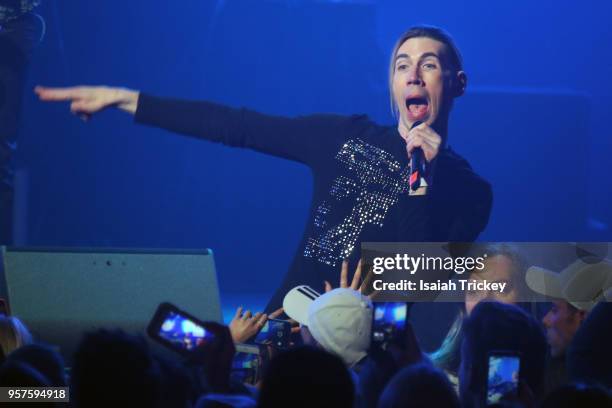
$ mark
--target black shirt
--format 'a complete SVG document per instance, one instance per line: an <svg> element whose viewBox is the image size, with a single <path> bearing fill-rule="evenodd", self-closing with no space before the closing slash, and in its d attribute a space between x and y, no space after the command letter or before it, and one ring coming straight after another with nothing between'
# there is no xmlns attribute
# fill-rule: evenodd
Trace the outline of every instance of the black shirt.
<svg viewBox="0 0 612 408"><path fill-rule="evenodd" d="M209 102L167 99L141 94L135 116L137 122L232 146L246 148L303 163L312 170L314 184L313 197L306 229L286 277L268 305L269 311L281 306L284 295L294 286L306 284L321 290L323 280L337 281L342 260L348 258L354 261L360 256L360 242L473 241L487 224L491 208L492 196L490 185L473 172L467 161L448 148L442 149L436 158L434 181L426 196L408 196L408 159L404 142L395 127L377 125L363 115L345 116L319 114L293 118L271 116L245 109L237 109Z"/></svg>

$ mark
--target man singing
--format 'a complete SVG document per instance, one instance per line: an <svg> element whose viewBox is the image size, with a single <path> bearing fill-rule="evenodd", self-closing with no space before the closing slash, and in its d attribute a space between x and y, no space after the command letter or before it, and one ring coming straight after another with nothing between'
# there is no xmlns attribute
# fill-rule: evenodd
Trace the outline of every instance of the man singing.
<svg viewBox="0 0 612 408"><path fill-rule="evenodd" d="M312 169L314 186L313 202L305 232L286 276L268 305L267 310L277 309L287 291L301 283L320 288L325 280L335 280L341 261L348 258L353 262L360 256L360 243L367 241L393 242L398 241L473 241L487 224L491 208L492 196L490 185L473 172L467 161L447 147L448 120L454 99L464 93L467 79L462 67L462 58L451 37L443 29L427 26L417 26L408 30L395 44L389 69L389 85L392 104L398 120L397 126L379 126L361 114L349 117L319 114L295 118L275 117L244 109L236 109L204 101L188 101L156 97L139 91L106 87L36 88L36 93L44 101L70 101L72 112L84 117L113 106L133 114L136 122L232 146L249 148L265 153L301 162ZM410 184L410 160L418 154L423 156L426 172L419 177L420 187Z"/></svg>

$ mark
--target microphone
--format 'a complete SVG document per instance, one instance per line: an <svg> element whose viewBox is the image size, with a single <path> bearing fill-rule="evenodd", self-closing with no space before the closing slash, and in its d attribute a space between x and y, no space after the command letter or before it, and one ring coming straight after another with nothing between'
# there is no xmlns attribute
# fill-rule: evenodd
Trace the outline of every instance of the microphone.
<svg viewBox="0 0 612 408"><path fill-rule="evenodd" d="M417 147L411 151L411 161L409 181L410 188L411 192L416 190L420 187L421 183L421 177L423 177L425 173L426 168L425 167L426 164L423 151L420 147ZM415 121L411 127L410 130L422 124L422 121Z"/></svg>

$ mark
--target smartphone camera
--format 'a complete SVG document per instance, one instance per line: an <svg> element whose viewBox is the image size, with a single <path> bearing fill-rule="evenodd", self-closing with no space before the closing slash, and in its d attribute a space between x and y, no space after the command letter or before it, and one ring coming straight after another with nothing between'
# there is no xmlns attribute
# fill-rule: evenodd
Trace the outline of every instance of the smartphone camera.
<svg viewBox="0 0 612 408"><path fill-rule="evenodd" d="M255 385L259 379L259 378L263 363L263 356L261 350L257 345L241 344L236 344L236 352L232 364L231 376L234 381Z"/></svg>
<svg viewBox="0 0 612 408"><path fill-rule="evenodd" d="M194 350L197 347L202 346L214 340L216 336L214 329L204 322L168 303L162 303L158 308L153 318L147 328L147 332L150 337L168 347L180 353L187 354Z"/></svg>
<svg viewBox="0 0 612 408"><path fill-rule="evenodd" d="M487 393L486 398L487 405L497 404L501 402L503 398L512 398L518 395L519 374L520 366L520 357L517 353L511 352L502 352L490 352L488 360Z"/></svg>
<svg viewBox="0 0 612 408"><path fill-rule="evenodd" d="M290 322L283 320L273 319L269 319L253 341L257 344L264 345L270 345L282 349L287 348L289 344L291 328Z"/></svg>
<svg viewBox="0 0 612 408"><path fill-rule="evenodd" d="M187 350L191 350L206 343L214 338L212 332L208 331L203 327L186 317L174 312L170 312L166 317L160 327L159 336L176 345L180 348Z"/></svg>
<svg viewBox="0 0 612 408"><path fill-rule="evenodd" d="M406 328L407 312L407 304L403 302L383 302L374 304L371 338L372 346L385 348L391 342L401 341Z"/></svg>

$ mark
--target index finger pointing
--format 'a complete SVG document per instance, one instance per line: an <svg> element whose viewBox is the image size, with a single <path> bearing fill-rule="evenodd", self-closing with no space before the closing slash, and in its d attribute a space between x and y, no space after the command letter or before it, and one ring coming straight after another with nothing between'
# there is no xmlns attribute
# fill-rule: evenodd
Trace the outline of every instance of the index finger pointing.
<svg viewBox="0 0 612 408"><path fill-rule="evenodd" d="M39 86L35 87L35 92L41 100L48 101L60 101L77 99L85 97L86 90L80 87L58 88L47 88Z"/></svg>

